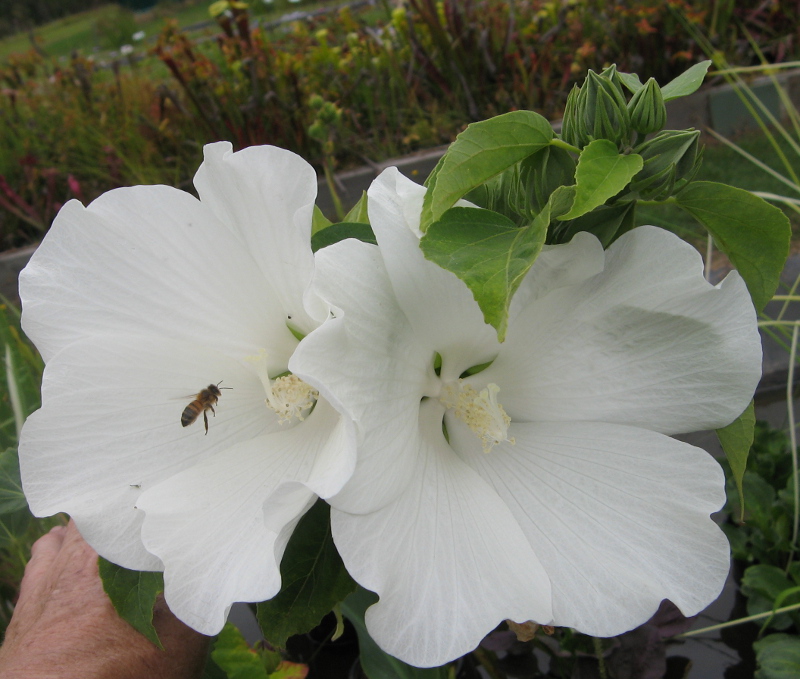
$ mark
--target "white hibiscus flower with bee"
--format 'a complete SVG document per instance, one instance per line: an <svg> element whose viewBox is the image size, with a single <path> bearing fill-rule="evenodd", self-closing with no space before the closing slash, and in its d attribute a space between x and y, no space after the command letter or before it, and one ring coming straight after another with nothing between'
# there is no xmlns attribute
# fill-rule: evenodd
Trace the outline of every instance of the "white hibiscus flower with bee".
<svg viewBox="0 0 800 679"><path fill-rule="evenodd" d="M318 497L333 496L350 476L356 460L352 424L287 368L300 338L312 332L328 311L317 298L304 295L314 268L310 239L317 180L314 170L297 155L274 147L252 147L233 154L228 142L205 146L205 158L194 180L200 198L167 186L143 186L111 190L86 207L75 201L66 204L20 279L24 329L44 356L43 405L25 424L19 447L24 490L34 514L70 513L86 540L105 558L131 570L164 570L166 603L179 618L205 635L220 631L232 602L269 600L280 588L279 562L296 522Z"/></svg>

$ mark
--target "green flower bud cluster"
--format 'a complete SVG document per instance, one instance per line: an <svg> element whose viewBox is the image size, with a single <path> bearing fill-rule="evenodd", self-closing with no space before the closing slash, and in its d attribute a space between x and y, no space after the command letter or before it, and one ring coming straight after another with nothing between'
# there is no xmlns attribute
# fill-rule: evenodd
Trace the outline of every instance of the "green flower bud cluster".
<svg viewBox="0 0 800 679"><path fill-rule="evenodd" d="M637 173L630 185L631 191L638 193L640 198L648 200L664 200L692 180L702 162L699 141L700 131L691 129L690 130L665 130L633 150L643 157L644 164L642 170Z"/></svg>
<svg viewBox="0 0 800 679"><path fill-rule="evenodd" d="M622 148L629 146L633 130L629 111L621 81L615 67L611 66L599 75L590 69L582 87L575 86L568 96L563 122L562 137L566 142L581 149L595 139L609 139Z"/></svg>
<svg viewBox="0 0 800 679"><path fill-rule="evenodd" d="M666 123L666 111L661 89L652 77L646 84L637 89L632 98L627 102L622 79L613 64L598 75L590 69L583 85L574 87L568 96L563 121L562 138L567 142L581 149L595 139L606 139L616 143L621 150L629 149L633 134L644 135L660 131Z"/></svg>
<svg viewBox="0 0 800 679"><path fill-rule="evenodd" d="M520 165L520 176L523 186L527 187L528 193L528 203L536 215L543 210L553 192L562 186L569 186L575 183L575 176L576 163L571 154L564 149L548 146L525 159Z"/></svg>

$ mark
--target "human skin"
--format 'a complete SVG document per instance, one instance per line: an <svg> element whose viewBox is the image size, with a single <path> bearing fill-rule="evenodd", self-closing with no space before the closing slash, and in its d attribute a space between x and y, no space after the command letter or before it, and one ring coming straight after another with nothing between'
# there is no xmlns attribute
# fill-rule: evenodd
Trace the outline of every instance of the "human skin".
<svg viewBox="0 0 800 679"><path fill-rule="evenodd" d="M160 650L118 616L104 591L98 573L97 554L83 539L72 521L69 525L55 528L35 542L21 585L19 598L0 653L0 678L5 679L56 679L187 679L201 676L207 653L209 639L186 626L172 614L162 600L157 601L152 621L165 650Z"/></svg>

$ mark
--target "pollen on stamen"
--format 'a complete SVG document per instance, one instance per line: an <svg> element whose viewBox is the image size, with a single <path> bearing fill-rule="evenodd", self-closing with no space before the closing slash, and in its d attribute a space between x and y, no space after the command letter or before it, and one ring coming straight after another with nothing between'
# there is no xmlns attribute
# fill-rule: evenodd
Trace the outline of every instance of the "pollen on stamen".
<svg viewBox="0 0 800 679"><path fill-rule="evenodd" d="M299 421L303 421L308 412L315 404L319 396L318 391L293 374L285 374L274 379L270 378L267 369L267 352L262 349L257 355L245 357L245 361L253 365L265 391L265 404L279 416L279 423L284 424L295 418Z"/></svg>
<svg viewBox="0 0 800 679"><path fill-rule="evenodd" d="M508 436L508 429L511 419L497 400L499 386L493 383L488 384L486 388L479 392L473 387L459 379L458 382L448 385L443 391L440 400L445 407L452 409L455 416L469 426L472 431L480 438L484 453L489 453L494 446L504 441L513 445L516 441Z"/></svg>
<svg viewBox="0 0 800 679"><path fill-rule="evenodd" d="M270 390L267 395L267 405L278 414L280 424L291 421L294 417L303 422L306 411L313 407L319 397L319 392L295 375L291 374L277 378L272 382Z"/></svg>

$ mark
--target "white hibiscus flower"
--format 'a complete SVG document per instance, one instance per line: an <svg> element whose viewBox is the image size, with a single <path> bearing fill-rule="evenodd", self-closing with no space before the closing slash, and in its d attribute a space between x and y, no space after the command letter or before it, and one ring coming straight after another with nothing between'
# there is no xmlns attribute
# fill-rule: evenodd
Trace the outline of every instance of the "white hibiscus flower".
<svg viewBox="0 0 800 679"><path fill-rule="evenodd" d="M205 146L205 158L194 180L200 198L166 186L141 186L110 191L85 208L77 200L66 204L20 279L24 328L44 356L43 407L27 420L19 446L24 490L35 515L69 512L87 541L105 558L131 569L165 571L165 600L178 617L198 631L212 635L221 629L232 601L265 601L280 589L279 563L293 527L315 500L338 492L355 465L354 428L308 385L286 371L300 338L317 327L309 312L326 316L311 296L302 301L314 268L309 236L317 183L313 169L297 155L274 147L252 147L233 154L228 142ZM194 424L182 427L182 412L202 389L219 384L216 414L198 407ZM205 435L204 416L212 420Z"/></svg>
<svg viewBox="0 0 800 679"><path fill-rule="evenodd" d="M645 622L666 597L692 616L718 596L730 566L726 537L708 516L724 503L723 472L708 454L669 435L724 426L737 417L749 402L759 378L761 353L755 313L742 279L734 272L716 287L703 280L701 259L693 248L660 228L640 227L623 236L605 253L595 237L581 232L568 244L545 248L513 298L506 342L500 345L463 282L424 258L417 242L423 190L391 168L383 173L369 190L369 214L380 248L350 240L319 251L313 289L333 306L337 317L309 337L290 360L290 367L356 420L360 447L356 471L341 493L331 499L333 537L351 575L381 598L366 614L368 630L386 651L416 666L436 666L468 652L503 619L569 626L591 635L612 636Z"/></svg>

